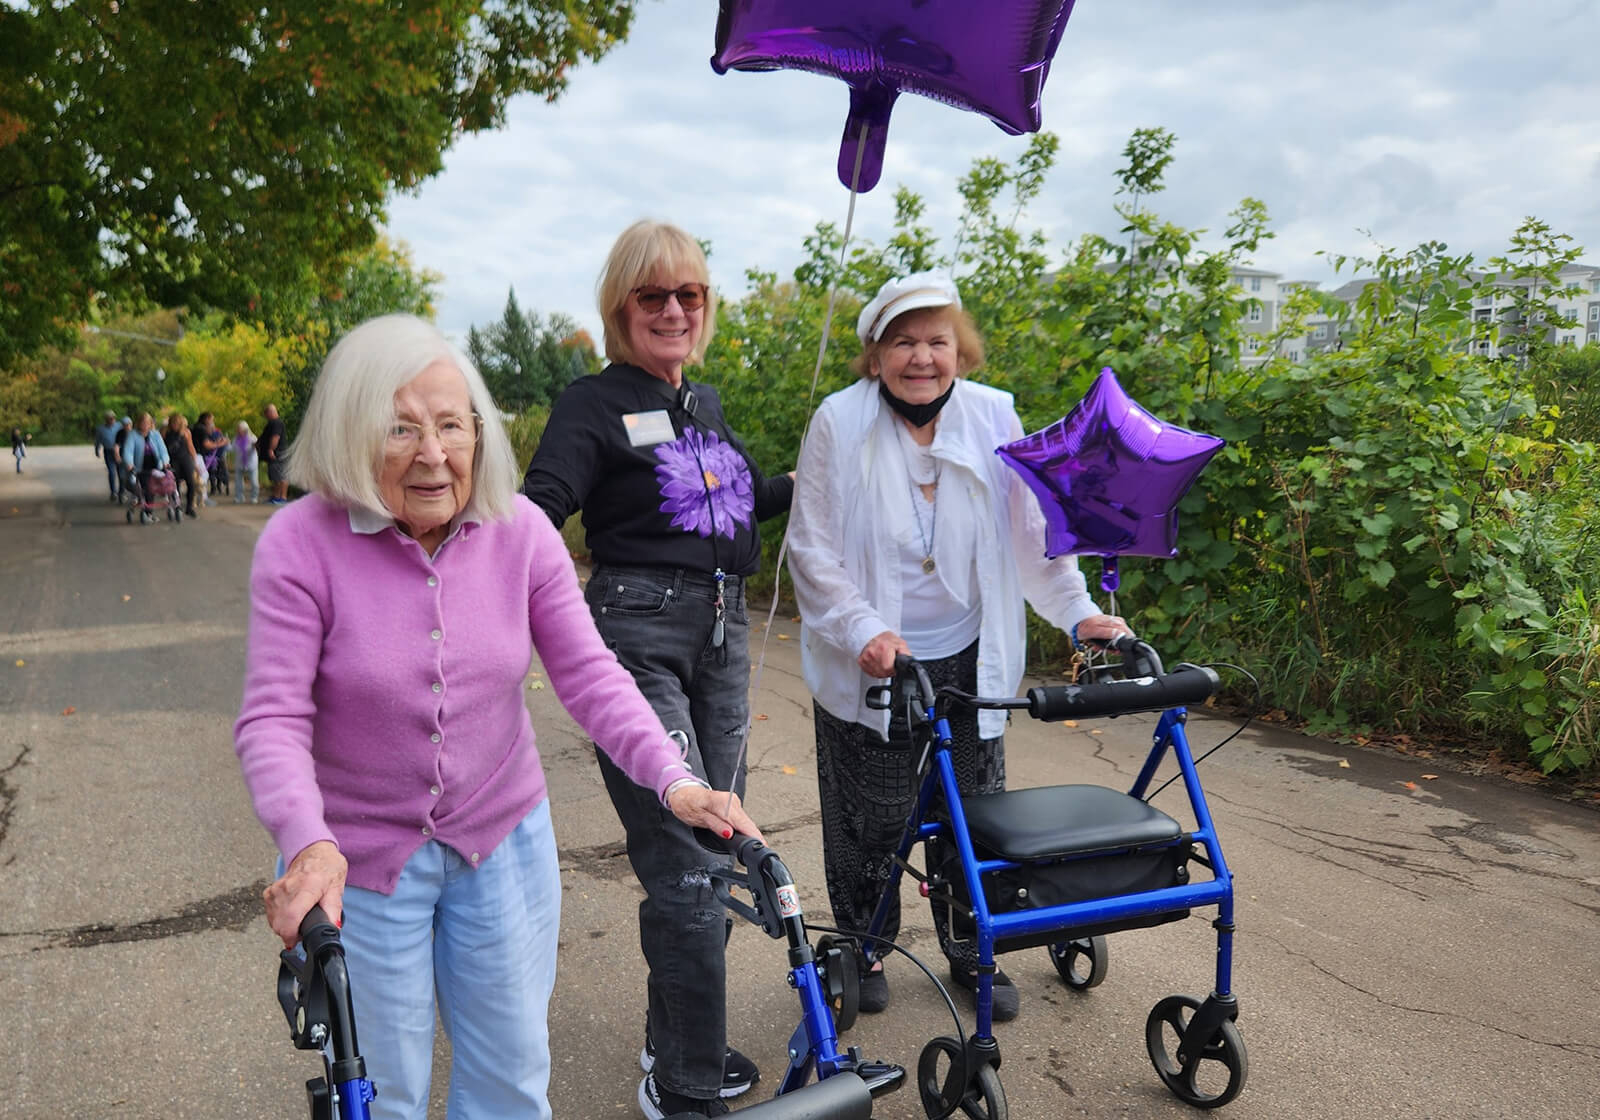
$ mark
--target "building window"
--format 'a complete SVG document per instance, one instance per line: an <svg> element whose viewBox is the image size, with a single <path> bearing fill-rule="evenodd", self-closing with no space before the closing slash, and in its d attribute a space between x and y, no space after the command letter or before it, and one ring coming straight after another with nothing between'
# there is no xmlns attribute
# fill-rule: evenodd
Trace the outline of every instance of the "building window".
<svg viewBox="0 0 1600 1120"><path fill-rule="evenodd" d="M1261 306L1254 306L1249 309L1248 321L1252 323L1261 323L1263 318Z"/></svg>
<svg viewBox="0 0 1600 1120"><path fill-rule="evenodd" d="M1313 331L1313 337L1316 339L1325 339L1327 336L1327 327L1324 325L1317 325Z"/></svg>
<svg viewBox="0 0 1600 1120"><path fill-rule="evenodd" d="M1590 288L1591 292L1600 293L1600 278L1593 278L1590 282Z"/></svg>
<svg viewBox="0 0 1600 1120"><path fill-rule="evenodd" d="M1592 322L1600 321L1600 304L1592 304L1589 308L1588 319Z"/></svg>
<svg viewBox="0 0 1600 1120"><path fill-rule="evenodd" d="M1261 289L1261 277L1252 277L1250 281L1250 290L1253 292L1259 292Z"/></svg>
<svg viewBox="0 0 1600 1120"><path fill-rule="evenodd" d="M1297 350L1291 350L1288 354L1288 358L1290 362L1298 362L1300 359L1300 352Z"/></svg>

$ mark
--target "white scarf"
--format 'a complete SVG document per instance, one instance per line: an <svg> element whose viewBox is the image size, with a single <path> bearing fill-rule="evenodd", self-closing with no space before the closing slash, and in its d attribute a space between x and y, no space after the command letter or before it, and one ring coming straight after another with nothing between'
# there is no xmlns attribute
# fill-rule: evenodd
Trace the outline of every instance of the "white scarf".
<svg viewBox="0 0 1600 1120"><path fill-rule="evenodd" d="M936 428L934 441L927 447L919 446L891 409L883 408L879 412L868 438L872 446L864 461L873 497L872 514L888 533L915 551L924 548L923 533L928 533L937 577L959 609L968 609L975 603L974 572L979 531L993 531L994 519L979 502L984 490L966 463L966 457L950 458ZM913 494L920 475L931 473L938 478L933 522L919 527Z"/></svg>

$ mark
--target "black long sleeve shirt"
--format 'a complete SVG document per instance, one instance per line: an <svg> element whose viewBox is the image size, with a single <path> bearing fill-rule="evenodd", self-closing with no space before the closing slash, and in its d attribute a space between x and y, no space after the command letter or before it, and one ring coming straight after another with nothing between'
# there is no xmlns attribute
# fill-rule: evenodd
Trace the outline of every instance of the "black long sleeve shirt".
<svg viewBox="0 0 1600 1120"><path fill-rule="evenodd" d="M684 381L679 390L635 366L618 364L572 383L555 402L544 434L525 474L522 490L558 526L580 508L588 547L595 563L678 567L708 573L718 568L731 574L750 575L760 565L759 523L788 510L794 483L785 473L771 479L763 475L725 420L716 391L706 384Z"/></svg>

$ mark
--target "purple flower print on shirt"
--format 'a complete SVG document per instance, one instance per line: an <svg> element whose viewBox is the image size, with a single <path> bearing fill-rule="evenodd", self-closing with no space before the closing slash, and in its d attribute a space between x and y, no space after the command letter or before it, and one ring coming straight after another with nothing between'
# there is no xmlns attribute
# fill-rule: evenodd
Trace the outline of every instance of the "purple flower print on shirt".
<svg viewBox="0 0 1600 1120"><path fill-rule="evenodd" d="M734 446L724 442L713 432L704 434L691 427L675 442L658 445L654 454L662 461L654 468L662 496L661 511L672 515L672 525L708 538L714 532L732 540L738 526L750 527L753 513L753 486L748 465Z"/></svg>

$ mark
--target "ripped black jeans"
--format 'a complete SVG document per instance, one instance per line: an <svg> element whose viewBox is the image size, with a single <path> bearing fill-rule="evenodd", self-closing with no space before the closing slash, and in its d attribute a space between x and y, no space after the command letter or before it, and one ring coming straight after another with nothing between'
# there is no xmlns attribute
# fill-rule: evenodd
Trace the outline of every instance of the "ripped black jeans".
<svg viewBox="0 0 1600 1120"><path fill-rule="evenodd" d="M716 585L712 575L669 568L604 566L596 567L584 592L600 633L666 727L689 735L688 763L715 788L744 791L745 767L738 762L748 715L749 666L747 617L743 583L736 575L725 578L722 643L714 644ZM706 868L716 859L696 842L691 831L661 806L653 791L639 787L597 749L603 780L626 832L630 863L647 896L639 908L641 946L648 966L649 1026L656 1057L654 1072L661 1086L698 1099L716 1097L722 1085L726 1043L725 954L730 919L712 891Z"/></svg>

